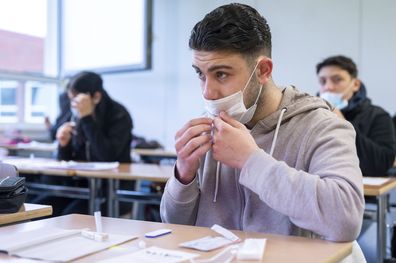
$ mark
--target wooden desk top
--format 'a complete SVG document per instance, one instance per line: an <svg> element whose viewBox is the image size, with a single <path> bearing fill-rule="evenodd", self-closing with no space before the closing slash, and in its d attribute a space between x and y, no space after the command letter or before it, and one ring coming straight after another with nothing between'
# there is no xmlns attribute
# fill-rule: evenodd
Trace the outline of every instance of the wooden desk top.
<svg viewBox="0 0 396 263"><path fill-rule="evenodd" d="M108 233L138 236L139 238L116 247L82 258L75 262L92 262L124 254L131 253L141 240L146 241L146 247L154 245L162 248L175 249L187 252L201 254L201 258L208 258L220 252L221 249L210 252L202 252L177 247L179 243L203 237L209 235L218 235L208 228L159 223L131 220L111 218L103 218L103 231ZM339 261L351 253L352 247L352 243L334 243L322 240L297 237L264 234L260 233L252 233L237 231L232 231L242 239L249 238L268 238L264 256L262 262L273 263L295 262L316 263L323 262L330 263ZM0 228L0 235L15 234L26 231L50 226L68 229L83 228L89 228L94 229L95 221L93 216L72 214L74 215L69 215L9 226ZM156 238L145 238L144 233L161 228L172 228L171 234ZM0 254L0 259L10 259L10 257L4 254Z"/></svg>
<svg viewBox="0 0 396 263"><path fill-rule="evenodd" d="M139 163L127 164L121 164L117 169L110 170L92 171L87 171L79 170L75 172L77 176L87 177L104 178L111 179L134 180L147 180L155 182L165 182L173 175L173 171L174 167L169 165L143 164Z"/></svg>
<svg viewBox="0 0 396 263"><path fill-rule="evenodd" d="M365 184L364 187L364 195L367 196L377 196L385 194L396 188L396 178L382 178L385 179L389 179L388 181L380 185L371 185Z"/></svg>
<svg viewBox="0 0 396 263"><path fill-rule="evenodd" d="M166 182L173 174L173 166L169 165L146 164L138 163L121 163L118 168L106 170L86 170L64 169L58 169L45 167L45 163L56 163L56 160L43 158L36 158L32 159L28 158L8 158L3 160L3 162L15 165L21 174L43 174L48 175L71 176L89 177L111 179L134 180L147 180L155 182Z"/></svg>
<svg viewBox="0 0 396 263"><path fill-rule="evenodd" d="M153 157L172 158L176 158L177 156L176 152L162 149L143 149L135 148L130 151L133 153L135 153L141 156Z"/></svg>
<svg viewBox="0 0 396 263"><path fill-rule="evenodd" d="M42 205L25 203L18 212L14 213L4 214L0 214L0 225L8 224L27 220L52 215L52 206L46 205Z"/></svg>

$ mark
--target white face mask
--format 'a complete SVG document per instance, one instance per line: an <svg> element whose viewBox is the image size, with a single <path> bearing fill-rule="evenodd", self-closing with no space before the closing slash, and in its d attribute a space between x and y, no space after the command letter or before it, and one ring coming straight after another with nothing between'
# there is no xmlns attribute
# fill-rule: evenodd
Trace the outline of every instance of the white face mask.
<svg viewBox="0 0 396 263"><path fill-rule="evenodd" d="M213 117L218 116L221 111L225 112L233 118L244 124L248 123L252 119L254 114L257 107L257 103L260 96L262 90L262 86L261 86L257 97L254 104L247 110L243 99L243 93L246 88L250 82L257 68L258 64L257 62L246 84L243 89L235 93L223 98L215 100L208 100L203 97L205 104L205 109L209 116Z"/></svg>
<svg viewBox="0 0 396 263"><path fill-rule="evenodd" d="M341 109L345 108L348 104L348 101L344 99L343 98L343 93L325 92L321 93L319 96L327 101L337 109L341 110Z"/></svg>
<svg viewBox="0 0 396 263"><path fill-rule="evenodd" d="M77 108L71 107L70 106L70 110L72 114L72 121L79 118L80 116L80 114Z"/></svg>

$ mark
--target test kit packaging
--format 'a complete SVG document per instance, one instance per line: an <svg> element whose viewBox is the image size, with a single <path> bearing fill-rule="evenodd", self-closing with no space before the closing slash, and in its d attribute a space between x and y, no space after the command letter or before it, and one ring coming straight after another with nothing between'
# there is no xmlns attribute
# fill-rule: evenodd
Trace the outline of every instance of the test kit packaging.
<svg viewBox="0 0 396 263"><path fill-rule="evenodd" d="M18 172L14 165L6 164L0 162L0 213L14 213L18 211L24 203L27 195L27 190L25 186L25 177L18 177Z"/></svg>

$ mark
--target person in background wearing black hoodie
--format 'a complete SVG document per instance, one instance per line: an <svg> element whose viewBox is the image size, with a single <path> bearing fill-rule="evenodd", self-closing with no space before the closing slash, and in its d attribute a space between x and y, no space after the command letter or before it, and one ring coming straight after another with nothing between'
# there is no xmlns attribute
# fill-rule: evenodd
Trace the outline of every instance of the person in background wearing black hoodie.
<svg viewBox="0 0 396 263"><path fill-rule="evenodd" d="M347 120L354 126L356 133L356 141L357 153L359 158L361 171L364 176L373 176L382 177L386 175L388 170L392 167L395 159L396 145L396 140L391 116L381 107L371 104L371 100L367 96L367 92L364 85L358 77L358 71L356 65L350 58L343 56L334 56L325 59L316 66L316 71L319 79L320 89L320 96L334 106L334 112L340 117Z"/></svg>
<svg viewBox="0 0 396 263"><path fill-rule="evenodd" d="M123 163L131 163L131 158L130 153L132 138L132 132L133 124L132 119L126 108L109 97L103 86L103 82L101 76L95 73L85 71L77 74L71 78L66 90L70 103L70 118L59 127L56 133L56 138L58 141L58 160L65 160L103 162L112 162L117 161ZM88 208L87 204L85 200L72 200L65 198L55 198L53 197L49 200L39 202L52 204L55 209L54 214L56 215L74 213L86 213ZM55 178L51 177L46 179L48 183L86 187L86 180ZM120 206L121 214L131 211L131 205L124 203ZM133 186L133 182L126 181L121 183L122 189L131 189ZM58 209L65 207L65 209Z"/></svg>
<svg viewBox="0 0 396 263"><path fill-rule="evenodd" d="M125 163L131 162L130 151L132 136L131 132L133 125L131 117L125 107L110 98L105 89L104 91L102 78L97 74L92 72L82 72L72 77L68 86L67 91L70 101L72 116L71 121L63 124L57 131L56 137L59 143L58 154L58 159L63 160L93 161L100 162L106 162L117 161Z"/></svg>
<svg viewBox="0 0 396 263"><path fill-rule="evenodd" d="M353 125L356 132L356 142L357 152L360 163L360 168L364 176L376 176L382 177L387 175L387 171L392 167L395 157L396 142L392 120L389 114L383 108L371 104L371 100L367 96L367 92L365 86L358 78L358 71L356 65L350 58L343 56L334 56L325 59L316 66L316 71L319 79L320 89L320 96L334 106L334 111L339 117L347 120ZM371 220L364 220L361 232L358 241L362 249L368 263L376 262L376 246L374 237L376 232L375 226ZM367 203L374 203L375 199L365 197Z"/></svg>

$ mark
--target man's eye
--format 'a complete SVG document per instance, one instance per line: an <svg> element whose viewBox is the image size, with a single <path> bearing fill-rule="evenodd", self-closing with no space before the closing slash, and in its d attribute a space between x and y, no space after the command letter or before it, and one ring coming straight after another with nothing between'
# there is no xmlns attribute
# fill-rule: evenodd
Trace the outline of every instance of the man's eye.
<svg viewBox="0 0 396 263"><path fill-rule="evenodd" d="M204 74L202 72L198 71L196 71L197 75L200 80L203 80L204 78Z"/></svg>
<svg viewBox="0 0 396 263"><path fill-rule="evenodd" d="M216 72L216 77L219 79L223 79L227 77L228 75L226 73L222 72Z"/></svg>
<svg viewBox="0 0 396 263"><path fill-rule="evenodd" d="M333 81L334 83L338 83L342 81L342 79L340 78L334 78Z"/></svg>

